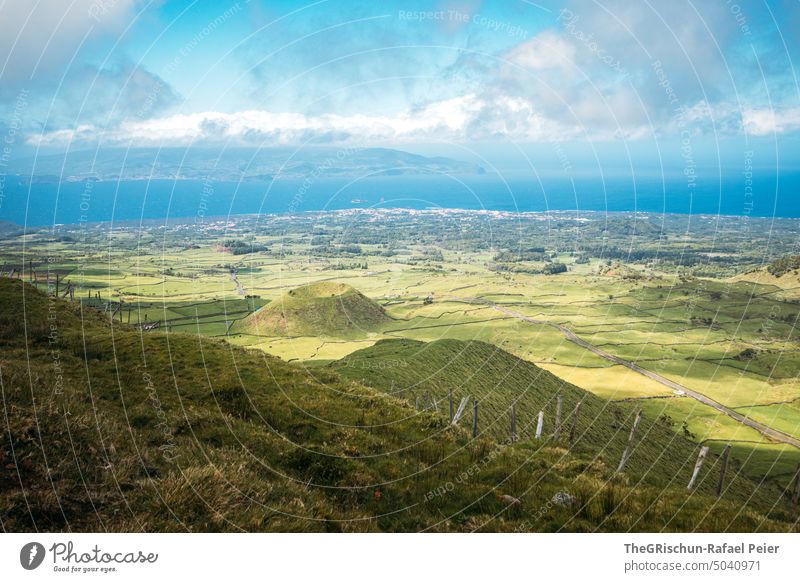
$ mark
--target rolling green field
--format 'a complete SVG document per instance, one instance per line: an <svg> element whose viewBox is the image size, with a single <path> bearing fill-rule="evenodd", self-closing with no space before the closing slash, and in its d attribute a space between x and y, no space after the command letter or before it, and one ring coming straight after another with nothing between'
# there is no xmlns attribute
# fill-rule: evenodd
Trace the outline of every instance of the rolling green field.
<svg viewBox="0 0 800 582"><path fill-rule="evenodd" d="M0 278L0 384L7 416L0 440L1 460L15 469L0 472L0 524L7 531L207 532L218 531L324 532L485 531L511 532L680 531L792 532L798 528L788 495L779 485L751 478L736 461L732 462L722 498L715 496L720 460L713 454L692 492L684 486L699 447L660 418L645 418L625 472L614 471L636 406L609 403L491 345L479 342L387 340L327 367L310 367L199 335L153 330L146 333L75 302L60 300L17 281ZM466 426L452 426L446 414L436 410L419 411L397 392L393 379L412 389L441 396L448 382L482 402L481 433L474 439ZM563 397L565 410L583 402L575 438L552 434L553 398ZM520 439L512 443L502 436L507 426L507 405L515 399L519 405ZM542 439L532 439L527 424L532 411L546 409L549 421Z"/></svg>
<svg viewBox="0 0 800 582"><path fill-rule="evenodd" d="M196 224L90 225L64 226L0 240L5 275L13 272L43 289L53 286L58 275L61 295L71 284L75 301L125 323L222 339L233 345L257 349L313 369L388 339L482 341L499 347L605 399L639 405L648 417L669 416L675 433L718 450L731 442L734 457L749 474L787 486L800 459L797 447L775 442L754 428L570 341L554 324L560 324L588 343L702 394L771 428L800 438L800 352L798 278L793 270L775 277L766 266L791 248L798 221L786 219L770 226L768 243L758 238L757 218L746 238L722 217L690 223L682 217L640 215L518 215L461 211L392 211L314 213L275 217L241 217ZM365 326L358 324L363 308L347 306L335 315L357 322L347 334L328 326L299 326L272 332L246 324L247 317L299 287L315 283L349 285L384 310L386 317ZM233 239L244 241L235 252L221 243Z"/></svg>

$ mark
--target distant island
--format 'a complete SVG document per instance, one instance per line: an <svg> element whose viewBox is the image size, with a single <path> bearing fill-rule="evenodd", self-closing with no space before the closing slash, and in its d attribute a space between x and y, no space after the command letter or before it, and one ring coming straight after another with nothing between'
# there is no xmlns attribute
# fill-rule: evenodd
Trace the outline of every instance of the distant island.
<svg viewBox="0 0 800 582"><path fill-rule="evenodd" d="M235 148L225 149L197 147L171 147L167 148L107 148L55 154L22 160L11 168L11 173L34 183L73 181L199 180L213 182L262 181L277 179L306 179L348 177L393 176L451 174L462 175L481 175L487 172L479 165L446 157L428 157L388 148L329 147L293 148Z"/></svg>

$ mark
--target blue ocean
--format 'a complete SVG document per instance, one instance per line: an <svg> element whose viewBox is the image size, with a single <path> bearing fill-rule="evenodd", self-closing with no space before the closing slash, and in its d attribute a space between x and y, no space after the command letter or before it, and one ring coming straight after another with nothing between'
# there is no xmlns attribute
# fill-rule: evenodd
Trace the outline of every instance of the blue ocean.
<svg viewBox="0 0 800 582"><path fill-rule="evenodd" d="M31 226L108 221L135 221L149 219L176 219L244 214L335 210L353 208L450 208L504 211L634 211L656 213L700 214L763 217L800 217L800 171L756 176L748 183L741 175L689 182L683 177L665 179L654 176L587 178L571 180L516 175L505 179L490 175L464 177L399 176L359 179L286 180L269 182L133 181L42 183L28 184L7 175L0 194L0 219Z"/></svg>

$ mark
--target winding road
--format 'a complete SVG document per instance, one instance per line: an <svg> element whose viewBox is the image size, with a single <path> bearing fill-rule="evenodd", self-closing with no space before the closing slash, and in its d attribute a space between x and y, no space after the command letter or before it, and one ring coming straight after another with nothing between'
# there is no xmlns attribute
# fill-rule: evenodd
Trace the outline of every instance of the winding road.
<svg viewBox="0 0 800 582"><path fill-rule="evenodd" d="M745 425L756 430L769 439L781 443L800 448L800 439L752 419L726 406L703 394L682 385L659 374L643 368L635 363L616 356L600 348L581 338L568 328L558 323L529 317L508 308L480 298L465 299L461 298L455 300L476 304L484 304L510 316L534 324L551 326L562 332L568 340L609 361L626 367L674 390L679 391Z"/></svg>
<svg viewBox="0 0 800 582"><path fill-rule="evenodd" d="M238 271L232 270L230 273L231 280L235 283L237 293L242 296L246 296L246 291L241 283L238 279Z"/></svg>

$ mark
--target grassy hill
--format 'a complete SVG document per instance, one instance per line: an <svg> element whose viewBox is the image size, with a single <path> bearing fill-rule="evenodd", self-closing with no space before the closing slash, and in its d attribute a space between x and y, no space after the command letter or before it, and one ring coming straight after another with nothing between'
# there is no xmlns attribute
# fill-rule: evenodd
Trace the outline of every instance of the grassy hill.
<svg viewBox="0 0 800 582"><path fill-rule="evenodd" d="M783 499L768 488L759 488L747 502L731 495L719 502L704 492L687 494L683 482L671 488L637 482L634 473L614 476L611 467L589 452L569 452L562 443L501 445L491 435L473 440L465 430L450 427L441 413L418 413L405 401L343 377L333 369L303 369L259 352L240 349L221 341L188 334L145 332L109 320L103 313L48 296L19 281L0 279L0 389L3 411L0 452L0 523L4 531L615 531L642 530L785 531L797 528ZM519 507L509 507L496 496L513 495L521 500ZM562 386L569 405L580 393Z"/></svg>
<svg viewBox="0 0 800 582"><path fill-rule="evenodd" d="M391 319L381 306L371 300L349 285L335 282L318 282L290 290L282 296L236 324L232 329L232 333L248 333L256 335L281 336L348 336L373 330Z"/></svg>
<svg viewBox="0 0 800 582"><path fill-rule="evenodd" d="M731 279L734 281L744 281L767 286L771 286L783 291L788 297L797 297L800 293L800 255L790 255L774 260L764 267L759 268L737 275Z"/></svg>
<svg viewBox="0 0 800 582"><path fill-rule="evenodd" d="M453 393L454 407L458 406L462 397L469 396L469 406L460 423L466 428L471 428L473 399L479 401L479 432L500 442L510 439L511 421L511 405L515 402L518 439L530 443L535 435L539 411L545 412L543 436L553 436L558 396L562 397L562 428L559 446L568 446L576 405L581 402L571 452L587 455L611 469L616 468L626 445L637 409L634 404L610 402L560 379L554 375L493 345L478 341L440 340L428 343L399 339L385 340L350 355L332 365L341 375L407 399L412 403L436 400L439 412L449 418L449 391ZM686 485L690 478L699 449L697 444L682 435L669 417L649 418L644 416L639 426L636 447L627 464L626 473L636 482L661 487ZM726 497L738 499L743 503L763 495L766 510L782 492L775 484L753 482L733 463L728 470ZM698 490L714 495L721 464L717 456L710 455L707 460Z"/></svg>

